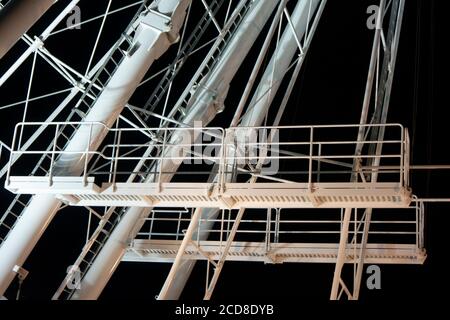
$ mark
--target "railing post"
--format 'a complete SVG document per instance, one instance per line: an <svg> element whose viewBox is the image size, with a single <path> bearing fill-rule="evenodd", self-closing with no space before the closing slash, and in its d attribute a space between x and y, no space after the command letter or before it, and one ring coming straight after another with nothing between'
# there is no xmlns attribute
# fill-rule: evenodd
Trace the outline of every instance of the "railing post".
<svg viewBox="0 0 450 320"><path fill-rule="evenodd" d="M267 210L266 230L266 237L265 241L266 253L268 253L271 249L271 226L272 222L271 220L272 210L273 209L269 208Z"/></svg>
<svg viewBox="0 0 450 320"><path fill-rule="evenodd" d="M116 154L116 150L118 134L118 126L120 118L115 122L114 135L114 140L113 138L114 144L111 149L111 159L109 167L110 171L108 177L108 181L109 183L113 183L113 179L114 163L114 159ZM115 188L113 185L113 190L115 190ZM103 150L108 150L106 149L105 149ZM95 166L95 165L96 164L92 165Z"/></svg>
<svg viewBox="0 0 450 320"><path fill-rule="evenodd" d="M156 214L155 210L152 210L150 215L151 217L151 219L149 231L149 235L148 239L150 240L152 239L153 227L155 219ZM177 229L177 233L179 232ZM178 233L177 236L178 238Z"/></svg>
<svg viewBox="0 0 450 320"><path fill-rule="evenodd" d="M416 214L416 221L415 225L416 229L416 247L419 248L420 248L420 223L421 225L420 218L420 212L422 208L421 207L422 202L417 201L416 204L415 212Z"/></svg>
<svg viewBox="0 0 450 320"><path fill-rule="evenodd" d="M312 179L313 161L313 150L314 144L313 146L314 136L314 127L310 127L310 146L309 163L308 182L308 188L311 193L312 191Z"/></svg>
<svg viewBox="0 0 450 320"><path fill-rule="evenodd" d="M113 189L115 192L116 188L116 179L118 167L118 163L120 147L122 131L121 130L118 132L117 141L117 145L114 159L113 174L112 185L113 183Z"/></svg>
<svg viewBox="0 0 450 320"><path fill-rule="evenodd" d="M178 219L176 231L176 236L175 234L176 240L179 240L180 230L182 218L182 211L180 210L178 217Z"/></svg>
<svg viewBox="0 0 450 320"><path fill-rule="evenodd" d="M90 148L92 131L93 123L90 123L89 130L89 134L86 148L84 165L83 176L83 181L85 188L87 185L87 174L89 158L89 154Z"/></svg>
<svg viewBox="0 0 450 320"><path fill-rule="evenodd" d="M228 142L230 138L230 132L232 132L235 130L232 128L228 129L227 129L222 132L223 135L222 140L222 146L220 156L221 158L219 164L220 162L219 169L219 193L221 193L225 190L225 186L227 167L228 163L227 159L228 155L228 150L229 144Z"/></svg>
<svg viewBox="0 0 450 320"><path fill-rule="evenodd" d="M165 155L166 142L167 136L167 130L169 129L164 129L164 135L162 149L161 153L159 171L157 183L158 183L157 189L158 187L158 192L160 192L161 188L161 183L162 171L163 163Z"/></svg>
<svg viewBox="0 0 450 320"><path fill-rule="evenodd" d="M317 182L320 182L321 168L321 163L322 147L322 143L319 143L318 146L318 157L317 172L318 170L317 177Z"/></svg>
<svg viewBox="0 0 450 320"><path fill-rule="evenodd" d="M6 185L10 186L10 182L11 168L14 161L14 156L16 153L14 150L16 141L17 129L19 125L24 125L21 123L15 126L15 128L12 144L11 148L10 159L8 163L8 168L6 178ZM18 149L19 151L19 148Z"/></svg>
<svg viewBox="0 0 450 320"><path fill-rule="evenodd" d="M419 237L420 242L419 243L420 249L423 249L424 247L424 228L425 220L424 222L425 216L425 205L422 201L420 204L420 239Z"/></svg>
<svg viewBox="0 0 450 320"><path fill-rule="evenodd" d="M400 141L401 139L400 146L400 172L399 170L400 178L400 186L403 187L404 185L404 172L405 166L404 168L405 162L405 138L405 131L402 127L401 129L401 134Z"/></svg>
<svg viewBox="0 0 450 320"><path fill-rule="evenodd" d="M219 155L218 164L218 184L219 192L223 191L222 190L223 172L224 160L224 156L225 142L224 144L225 138L225 134L223 130L222 132L222 137Z"/></svg>
<svg viewBox="0 0 450 320"><path fill-rule="evenodd" d="M278 208L276 210L276 220L275 233L275 237L274 241L275 243L279 243L280 224L280 214L281 210L282 209Z"/></svg>
<svg viewBox="0 0 450 320"><path fill-rule="evenodd" d="M58 136L59 126L59 122L57 125L56 123L55 136L54 141L52 149L51 160L49 172L49 186L52 186L53 168L55 155L57 142Z"/></svg>
<svg viewBox="0 0 450 320"><path fill-rule="evenodd" d="M404 135L405 154L404 157L404 181L405 187L409 187L410 182L409 180L410 160L410 143L409 132L407 128L405 128Z"/></svg>

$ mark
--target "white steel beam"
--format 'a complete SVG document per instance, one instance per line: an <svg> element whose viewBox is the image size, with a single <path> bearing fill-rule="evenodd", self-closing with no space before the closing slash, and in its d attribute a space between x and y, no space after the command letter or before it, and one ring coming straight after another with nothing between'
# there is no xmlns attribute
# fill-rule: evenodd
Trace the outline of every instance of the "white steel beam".
<svg viewBox="0 0 450 320"><path fill-rule="evenodd" d="M377 55L381 42L380 38L381 38L384 16L385 0L380 0L379 12L378 12L376 28L373 45L366 88L360 122L362 124L366 124L369 110L376 70L377 62ZM339 297L339 290L342 281L341 276L345 261L348 238L349 225L351 217L352 209L347 208L344 213L340 237L338 256L336 262L330 297L330 300L337 300ZM365 130L361 127L358 133L358 140L362 143L356 147L355 155L359 155L363 146L362 142L364 142ZM351 178L353 182L358 179L358 174L354 173ZM354 168L356 168L359 164L355 161Z"/></svg>
<svg viewBox="0 0 450 320"><path fill-rule="evenodd" d="M353 291L352 296L353 300L358 300L360 292L364 264L365 262L365 256L366 252L370 226L372 217L372 208L367 208L365 213L363 233L362 237L361 244L359 251L359 260L358 258L356 273L354 274ZM358 239L357 235L354 235L354 245L356 246Z"/></svg>
<svg viewBox="0 0 450 320"><path fill-rule="evenodd" d="M239 210L231 231L228 235L227 241L223 251L214 269L214 273L212 278L207 285L206 291L204 296L204 300L210 300L220 275L223 268L231 247L241 221L245 210L244 208L239 209ZM249 182L254 183L255 181ZM256 180L255 178L251 180Z"/></svg>

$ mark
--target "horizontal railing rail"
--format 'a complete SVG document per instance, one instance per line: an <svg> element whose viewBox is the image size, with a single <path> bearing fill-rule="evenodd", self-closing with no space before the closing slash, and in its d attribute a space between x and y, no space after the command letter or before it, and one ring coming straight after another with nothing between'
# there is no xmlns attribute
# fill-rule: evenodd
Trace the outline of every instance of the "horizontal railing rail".
<svg viewBox="0 0 450 320"><path fill-rule="evenodd" d="M91 175L107 175L109 183L124 182L130 175L139 173L138 162L150 161L154 164L148 175L155 181L161 181L161 176L168 174L192 176L197 172L207 177L211 166L218 165L216 183L223 184L238 179L237 176L256 175L263 179L281 182L299 182L308 183L312 190L314 184L322 182L350 182L349 175L357 172L360 182L369 183L370 175L376 172L380 182L396 182L401 187L408 187L409 165L409 139L407 131L399 124L371 125L325 125L258 127L212 128L191 127L181 128L110 128L99 122L56 122L50 123L29 122L17 124L14 133L7 176L7 184L11 176L24 176L23 168L13 171L20 157L47 156L50 160L47 177L51 186L54 176L63 176L65 173L55 173L54 168L61 160L78 158L85 162L82 174L83 182ZM51 140L53 147L44 150L37 144L23 151L21 147L22 135L34 127L46 125L42 135ZM59 127L69 125L75 126L85 131L85 141L78 141L78 148L68 148L58 145ZM359 141L354 138L362 127L366 131L383 126L386 132L386 139ZM93 148L92 134L93 130L102 130L112 138L102 145L101 149ZM382 154L369 154L369 148L374 145L380 145L384 148ZM361 149L360 153L354 154L357 147ZM370 164L377 158L377 166ZM199 165L194 170L192 165ZM180 168L180 164L188 165Z"/></svg>

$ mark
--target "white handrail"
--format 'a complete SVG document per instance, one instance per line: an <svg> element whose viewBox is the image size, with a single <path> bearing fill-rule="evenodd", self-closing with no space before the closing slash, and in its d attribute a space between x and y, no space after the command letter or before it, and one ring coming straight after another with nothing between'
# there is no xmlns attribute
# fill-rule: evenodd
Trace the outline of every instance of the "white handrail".
<svg viewBox="0 0 450 320"><path fill-rule="evenodd" d="M314 164L325 160L338 159L351 161L369 159L385 159L392 162L374 167L360 166L357 171L363 175L375 171L381 174L398 173L398 182L401 187L408 187L409 161L409 142L407 130L400 124L380 124L354 125L350 124L332 125L273 126L263 127L233 127L226 129L216 127L206 128L199 127L151 128L111 128L100 122L54 122L46 124L48 129L56 128L53 138L54 144L52 150L35 150L31 147L26 150L21 150L21 146L16 144L18 134L27 127L42 126L41 122L17 123L15 129L7 181L9 181L12 165L18 157L34 155L48 155L52 159L48 170L50 183L53 176L53 166L57 163L59 155L81 155L85 159L83 175L85 182L89 173L89 160L96 157L112 164L111 168L114 184L117 180L119 162L150 160L160 163L168 161L186 161L201 160L219 164L219 185L226 181L225 177L237 162L247 164L259 161L273 162L278 161L308 161L306 179L312 191L315 174L325 174L331 170L315 170ZM90 150L88 141L86 150L66 151L57 147L59 128L64 125L77 125L82 130L91 130L95 126L101 126L110 133L120 134L121 138L119 142L105 145L102 151ZM339 135L330 130L360 129L363 127L369 129L379 127L394 130L395 136L385 140L361 141L355 139L335 140ZM372 144L393 145L398 151L378 155L362 154L356 155L347 151L345 147L355 145L370 145ZM276 134L267 139L268 132L277 132L281 135L288 131L297 135L286 142ZM280 148L309 148L304 154L295 153L287 154L282 152ZM177 141L171 138L174 132L186 133L187 140ZM150 144L161 152L154 154L139 154L147 149ZM127 139L128 134L132 135L137 133L143 137L144 142ZM334 150L344 148L341 153L325 152L327 146ZM216 149L215 153L203 154L206 147ZM349 168L340 168L332 172L348 173ZM199 135L210 136L206 141L197 141ZM321 138L321 132L331 133L331 138ZM164 172L159 170L155 181L159 181ZM239 167L240 173L252 173ZM171 151L176 145L178 152ZM113 148L116 152L107 152ZM163 133L157 137L156 132ZM277 179L282 182L287 180Z"/></svg>

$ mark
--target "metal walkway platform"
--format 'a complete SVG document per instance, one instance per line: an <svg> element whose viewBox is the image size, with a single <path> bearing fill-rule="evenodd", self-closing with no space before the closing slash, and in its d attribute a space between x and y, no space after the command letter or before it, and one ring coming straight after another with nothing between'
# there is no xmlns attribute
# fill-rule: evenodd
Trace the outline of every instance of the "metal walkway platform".
<svg viewBox="0 0 450 320"><path fill-rule="evenodd" d="M226 209L249 208L394 208L409 207L412 197L408 187L409 169L409 143L407 131L400 125L354 125L234 128L129 128L113 129L105 127L102 123L22 123L17 126L5 188L15 193L26 194L52 194L66 203L74 206L211 207ZM78 150L63 150L58 146L60 126L75 125L89 133L95 128L107 131L115 140L112 144L104 144L102 151ZM20 144L20 133L43 125L47 134L54 134L53 149L45 150L32 146L25 151ZM67 160L71 157L81 158L84 169L81 177L57 174L65 164L60 158L63 154ZM36 156L47 157L45 176L25 173L29 159ZM382 141L354 141L361 129L367 133L382 126L387 138ZM370 155L369 149L374 147L383 148L382 155ZM376 171L379 182L371 182L366 179ZM359 165L370 162L381 163L375 167ZM91 146L90 137L84 146ZM355 156L355 149L361 150Z"/></svg>
<svg viewBox="0 0 450 320"><path fill-rule="evenodd" d="M223 209L256 208L405 208L411 204L412 196L408 190L395 183L316 183L312 185L313 193L307 183L226 183L222 192L217 186L206 183L119 183L115 184L105 183L101 187L96 185L93 178L88 178L87 186L83 183L83 178L63 177L54 178L50 187L48 183L48 179L40 177L11 177L10 184L6 187L15 193L28 194L53 194L71 206L127 206L150 207L213 207Z"/></svg>
<svg viewBox="0 0 450 320"><path fill-rule="evenodd" d="M226 261L254 261L268 263L301 263L306 262L335 263L338 252L343 210L329 209L281 209L247 209L241 217L238 210L222 210L213 215L211 209L199 220L197 230L184 251L184 259L219 261L226 251ZM367 250L361 251L361 244L357 241L363 234L360 223L365 214L366 209L353 209L349 232L349 239L346 250L347 255L346 262L351 263L359 259L361 252L365 252L365 262L380 264L422 264L426 258L423 235L424 206L414 200L409 208L387 209L372 209L372 223L369 233ZM146 262L172 262L179 250L182 241L192 220L193 210L181 208L177 209L154 209L150 215L143 219L143 225L137 236L129 245L123 261ZM234 236L232 231L238 218L240 222ZM232 238L229 250L225 249Z"/></svg>
<svg viewBox="0 0 450 320"><path fill-rule="evenodd" d="M250 261L276 264L281 263L336 263L339 244L301 243L272 243L268 251L265 243L251 242L233 242L227 257L227 261ZM369 264L423 264L426 258L425 251L417 249L416 245L402 244L372 244L367 245L364 261ZM121 261L138 262L173 262L182 240L135 240ZM196 260L218 260L223 252L224 244L218 241L201 241L201 252L196 244L189 245L185 251L185 259ZM352 263L360 258L356 249L356 256L350 248L347 255L346 263Z"/></svg>

